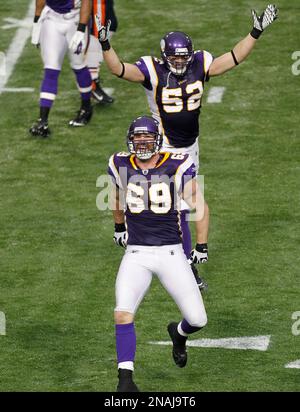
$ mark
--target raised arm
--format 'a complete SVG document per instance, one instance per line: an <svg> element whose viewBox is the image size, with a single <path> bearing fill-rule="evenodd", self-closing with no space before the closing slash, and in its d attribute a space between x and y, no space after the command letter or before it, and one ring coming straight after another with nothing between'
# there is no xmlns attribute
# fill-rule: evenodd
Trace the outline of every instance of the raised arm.
<svg viewBox="0 0 300 412"><path fill-rule="evenodd" d="M275 5L269 5L259 17L254 10L252 10L253 24L253 28L251 32L243 39L236 44L231 51L224 54L216 58L212 63L209 69L209 76L215 76L220 75L230 70L242 62L246 59L253 49L259 37L265 29L267 27L276 19L278 15L278 11Z"/></svg>
<svg viewBox="0 0 300 412"><path fill-rule="evenodd" d="M111 46L109 42L109 31L111 22L108 20L106 25L102 26L99 18L96 14L94 17L98 31L98 38L100 43L102 47L103 55L105 61L108 67L112 74L120 78L133 82L143 83L145 79L144 74L139 70L137 66L129 63L125 63L121 62L116 52Z"/></svg>

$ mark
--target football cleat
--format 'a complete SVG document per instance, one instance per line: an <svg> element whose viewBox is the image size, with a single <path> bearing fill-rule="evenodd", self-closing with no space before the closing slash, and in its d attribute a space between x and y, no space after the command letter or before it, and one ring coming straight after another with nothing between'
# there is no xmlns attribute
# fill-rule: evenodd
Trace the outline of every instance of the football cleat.
<svg viewBox="0 0 300 412"><path fill-rule="evenodd" d="M95 80L97 81L93 81L92 86L93 86L92 91L92 96L100 103L106 104L110 104L113 103L114 99L110 96L101 88L99 80Z"/></svg>
<svg viewBox="0 0 300 412"><path fill-rule="evenodd" d="M119 380L117 388L117 392L139 392L139 390L135 383L133 382L132 375L132 371L127 369L119 369L118 372L118 376Z"/></svg>
<svg viewBox="0 0 300 412"><path fill-rule="evenodd" d="M206 283L204 279L199 276L198 271L195 265L193 263L190 265L194 275L195 279L200 290L200 291L204 291L208 289L208 284Z"/></svg>
<svg viewBox="0 0 300 412"><path fill-rule="evenodd" d="M77 127L85 126L90 120L93 112L92 107L91 107L88 109L81 108L77 113L76 117L72 120L69 123L70 126Z"/></svg>
<svg viewBox="0 0 300 412"><path fill-rule="evenodd" d="M168 326L167 328L169 335L171 338L173 343L173 347L172 352L173 358L176 365L181 368L185 367L187 362L187 358L186 343L187 337L182 336L179 334L177 329L178 323L174 322L171 322Z"/></svg>
<svg viewBox="0 0 300 412"><path fill-rule="evenodd" d="M47 122L43 121L40 119L38 119L37 123L33 124L29 131L32 136L36 136L44 138L47 138L51 133Z"/></svg>

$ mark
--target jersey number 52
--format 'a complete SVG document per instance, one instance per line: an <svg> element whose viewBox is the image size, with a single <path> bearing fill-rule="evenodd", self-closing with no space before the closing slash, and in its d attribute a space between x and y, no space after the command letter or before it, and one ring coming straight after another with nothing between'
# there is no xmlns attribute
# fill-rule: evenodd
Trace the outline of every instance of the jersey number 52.
<svg viewBox="0 0 300 412"><path fill-rule="evenodd" d="M165 113L177 113L182 111L184 107L182 96L182 88L176 88L172 89L164 87L162 90L162 102ZM186 93L192 95L187 98L187 110L189 111L196 110L200 105L203 92L203 83L199 80L195 82L186 85Z"/></svg>

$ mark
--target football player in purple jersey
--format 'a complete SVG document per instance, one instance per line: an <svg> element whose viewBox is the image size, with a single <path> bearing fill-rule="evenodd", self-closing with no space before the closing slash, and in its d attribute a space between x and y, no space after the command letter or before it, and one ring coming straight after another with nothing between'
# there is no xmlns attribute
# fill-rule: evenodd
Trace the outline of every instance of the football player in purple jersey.
<svg viewBox="0 0 300 412"><path fill-rule="evenodd" d="M50 135L50 131L48 123L48 119L50 111L56 97L58 88L58 80L62 66L65 54L68 52L70 64L74 72L81 97L81 106L75 118L70 121L69 125L74 127L83 126L87 124L91 118L92 114L91 98L92 84L91 76L84 60L84 51L87 44L87 24L89 20L91 12L91 5L90 0L36 0L36 5L31 42L35 45L41 47L41 54L44 66L44 77L41 85L40 96L40 116L37 122L30 129L30 133L34 136L45 138Z"/></svg>
<svg viewBox="0 0 300 412"><path fill-rule="evenodd" d="M195 178L196 174L194 163L189 155L166 152L161 152L162 140L158 121L148 116L140 116L132 122L127 133L127 145L130 153L119 152L110 157L108 171L112 178L114 190L114 202L113 213L115 224L114 243L127 248L120 266L116 281L116 305L114 314L115 322L116 344L119 380L117 391L124 392L134 392L139 391L132 378L136 348L136 337L134 323L134 316L151 283L154 273L176 303L183 317L180 322L169 322L167 329L173 343L172 353L175 364L179 367L184 367L187 362L186 341L188 336L204 327L208 321L201 294L185 255L182 245L180 199L184 199L191 208L196 209L196 234L198 243L206 242L207 209Z"/></svg>
<svg viewBox="0 0 300 412"><path fill-rule="evenodd" d="M244 61L251 52L261 34L277 17L277 8L273 5L268 5L260 17L252 9L253 27L250 33L233 47L231 51L215 58L207 50L194 50L191 38L183 32L170 32L163 37L160 44L161 58L146 56L140 58L135 64L123 63L110 45L108 38L109 23L105 26L98 25L98 37L102 46L104 58L110 71L115 75L126 80L142 84L145 90L152 116L160 122L163 130L163 148L168 151L190 153L197 169L199 164L199 150L198 146L199 126L199 117L204 86L210 77L221 75ZM196 262L205 262L208 258L208 249L207 244L198 244L192 252L191 261ZM191 251L191 239L188 224L184 217L182 222L185 226L183 244L188 258ZM183 208L188 214L188 208L183 203ZM199 287L201 287L202 281L198 279Z"/></svg>

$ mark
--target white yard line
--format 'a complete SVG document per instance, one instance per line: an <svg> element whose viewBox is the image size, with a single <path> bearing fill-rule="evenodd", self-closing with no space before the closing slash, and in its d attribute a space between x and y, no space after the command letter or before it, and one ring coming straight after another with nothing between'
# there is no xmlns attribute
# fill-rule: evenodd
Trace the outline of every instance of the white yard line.
<svg viewBox="0 0 300 412"><path fill-rule="evenodd" d="M2 92L17 93L25 92L29 93L34 92L35 89L33 88L28 87L16 88L8 88L4 87L3 89L2 87Z"/></svg>
<svg viewBox="0 0 300 412"><path fill-rule="evenodd" d="M4 312L0 312L0 335L6 335L6 318Z"/></svg>
<svg viewBox="0 0 300 412"><path fill-rule="evenodd" d="M300 369L300 359L298 360L297 360L293 362L289 363L285 365L285 368L291 368Z"/></svg>
<svg viewBox="0 0 300 412"><path fill-rule="evenodd" d="M0 94L1 94L11 75L18 60L22 53L26 43L31 33L31 27L19 27L5 55L6 64L5 65L5 72L4 76L0 76ZM35 8L35 0L31 0L25 19L29 19L29 18L33 19Z"/></svg>
<svg viewBox="0 0 300 412"><path fill-rule="evenodd" d="M226 89L225 87L211 87L209 91L207 99L207 103L221 103L222 101L222 99Z"/></svg>
<svg viewBox="0 0 300 412"><path fill-rule="evenodd" d="M238 349L245 350L251 350L266 351L269 346L271 335L264 336L244 337L225 338L219 339L205 339L193 340L187 341L187 346L193 347L212 348ZM151 341L150 344L163 345L172 345L172 342L168 341Z"/></svg>
<svg viewBox="0 0 300 412"><path fill-rule="evenodd" d="M114 88L108 88L104 87L103 89L107 95L108 94L110 96L112 96L114 92Z"/></svg>

